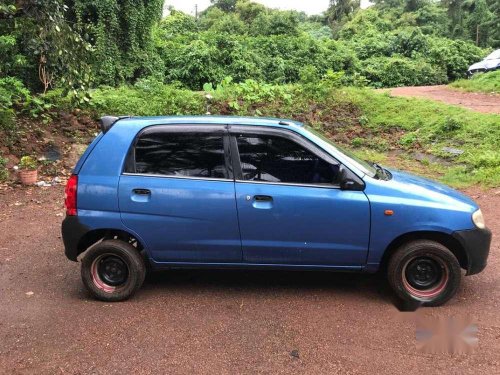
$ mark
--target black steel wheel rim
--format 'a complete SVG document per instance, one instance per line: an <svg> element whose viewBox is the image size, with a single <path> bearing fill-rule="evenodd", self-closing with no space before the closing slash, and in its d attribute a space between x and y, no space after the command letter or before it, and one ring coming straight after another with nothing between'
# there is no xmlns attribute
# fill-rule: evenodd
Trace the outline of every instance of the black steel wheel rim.
<svg viewBox="0 0 500 375"><path fill-rule="evenodd" d="M420 290L426 290L436 286L443 279L443 266L435 259L427 257L420 257L411 261L406 268L406 278L409 284L414 288Z"/></svg>
<svg viewBox="0 0 500 375"><path fill-rule="evenodd" d="M99 260L97 270L98 274L102 281L108 285L113 286L118 286L122 285L127 281L129 273L128 267L126 263L119 257L114 255L108 255Z"/></svg>

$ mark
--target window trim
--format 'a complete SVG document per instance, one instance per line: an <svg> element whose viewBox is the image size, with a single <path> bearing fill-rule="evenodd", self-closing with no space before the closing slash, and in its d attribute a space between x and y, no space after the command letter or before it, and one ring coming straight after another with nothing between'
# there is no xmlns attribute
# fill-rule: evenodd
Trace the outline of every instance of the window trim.
<svg viewBox="0 0 500 375"><path fill-rule="evenodd" d="M122 167L121 175L128 176L136 176L181 179L215 181L234 182L235 178L234 170L231 156L230 143L230 138L226 124L209 124L205 125L195 124L174 124L172 125L153 125L145 127L138 132L131 143L125 160ZM218 135L222 135L224 158L226 169L228 174L228 178L198 177L192 176L184 176L157 174L136 173L135 150L140 137L151 133L183 133L187 134L192 133L196 133ZM126 169L132 162L134 172L127 172Z"/></svg>
<svg viewBox="0 0 500 375"><path fill-rule="evenodd" d="M234 170L235 182L241 183L252 184L279 185L285 186L308 187L330 189L340 189L340 185L313 184L295 183L280 182L254 181L244 180L243 177L241 162L237 141L237 134L246 134L258 136L276 136L284 138L296 143L324 161L332 164L336 163L340 166L344 165L331 155L316 145L299 134L289 130L251 126L231 126L229 130L233 168Z"/></svg>
<svg viewBox="0 0 500 375"><path fill-rule="evenodd" d="M234 183L234 179L211 178L205 177L178 176L172 175L151 174L139 173L134 173L124 172L123 171L122 176L133 176L154 178L173 179L191 180L204 181L225 182Z"/></svg>

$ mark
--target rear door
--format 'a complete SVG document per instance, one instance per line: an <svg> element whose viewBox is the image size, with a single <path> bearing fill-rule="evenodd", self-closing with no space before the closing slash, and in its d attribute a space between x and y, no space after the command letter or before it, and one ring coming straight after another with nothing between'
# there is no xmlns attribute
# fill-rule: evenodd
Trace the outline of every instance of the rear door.
<svg viewBox="0 0 500 375"><path fill-rule="evenodd" d="M238 209L244 261L249 263L310 265L346 267L362 267L366 262L369 242L370 216L369 202L363 191L348 191L340 189L340 164L328 154L300 136L290 131L284 131L231 127L236 180L236 197Z"/></svg>
<svg viewBox="0 0 500 375"><path fill-rule="evenodd" d="M240 237L237 216L232 166L228 158L229 142L227 133L223 126L177 126L167 125L147 128L139 135L128 157L125 170L120 179L119 200L122 222L145 242L145 246L153 260L158 262L207 263L240 262L242 258Z"/></svg>

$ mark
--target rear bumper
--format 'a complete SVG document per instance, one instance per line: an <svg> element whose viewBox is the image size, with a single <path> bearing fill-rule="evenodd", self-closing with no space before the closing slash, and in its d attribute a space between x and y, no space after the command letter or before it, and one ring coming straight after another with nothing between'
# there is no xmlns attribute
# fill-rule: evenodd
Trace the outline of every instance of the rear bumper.
<svg viewBox="0 0 500 375"><path fill-rule="evenodd" d="M453 237L461 243L467 255L467 275L473 275L481 272L486 266L489 253L492 236L490 229L472 229L474 230L457 231L453 233Z"/></svg>
<svg viewBox="0 0 500 375"><path fill-rule="evenodd" d="M76 262L78 255L78 245L82 237L89 231L88 227L80 223L77 216L66 216L62 223L62 237L65 249L65 254L68 259Z"/></svg>

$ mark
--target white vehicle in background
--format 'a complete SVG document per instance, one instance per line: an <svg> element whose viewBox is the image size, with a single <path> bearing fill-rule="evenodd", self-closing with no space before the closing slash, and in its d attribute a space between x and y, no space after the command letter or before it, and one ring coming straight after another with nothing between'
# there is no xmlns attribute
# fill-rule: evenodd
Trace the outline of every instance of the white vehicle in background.
<svg viewBox="0 0 500 375"><path fill-rule="evenodd" d="M481 72L486 72L495 70L500 68L500 48L490 54L482 61L474 64L469 67L467 72L467 76L470 77L476 73Z"/></svg>

